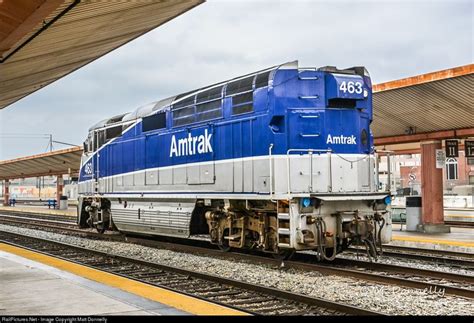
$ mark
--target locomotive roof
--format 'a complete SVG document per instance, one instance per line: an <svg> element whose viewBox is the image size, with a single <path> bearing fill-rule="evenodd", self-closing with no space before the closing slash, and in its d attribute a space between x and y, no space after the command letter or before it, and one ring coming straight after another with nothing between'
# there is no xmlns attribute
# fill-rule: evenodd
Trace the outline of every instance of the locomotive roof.
<svg viewBox="0 0 474 323"><path fill-rule="evenodd" d="M118 116L100 121L89 129L91 131L115 123L131 121L165 110L174 104L197 94L198 93L217 87L222 86L228 83L241 79L263 73L279 69L298 69L298 60L285 63L280 65L276 65L265 69L254 72L237 77L200 88L173 96L141 106L129 113L121 115L123 117ZM340 70L332 66L326 66L316 69L321 71L333 73L350 74L368 75L367 70L363 67L356 67Z"/></svg>
<svg viewBox="0 0 474 323"><path fill-rule="evenodd" d="M186 92L144 105L139 107L133 111L128 113L124 115L122 119L117 121L124 122L131 121L163 110L175 103L185 99L201 91L202 91L226 84L226 83L260 73L279 68L285 66L289 65L297 67L298 61L288 63L271 67L266 69L251 73L231 79ZM116 117L104 119L89 128L89 131L104 127L112 122L108 122Z"/></svg>

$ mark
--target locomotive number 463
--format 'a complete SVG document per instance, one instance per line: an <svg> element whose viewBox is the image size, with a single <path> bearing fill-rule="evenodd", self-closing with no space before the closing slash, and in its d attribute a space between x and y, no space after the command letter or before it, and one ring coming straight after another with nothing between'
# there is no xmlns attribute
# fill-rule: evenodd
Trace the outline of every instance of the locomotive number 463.
<svg viewBox="0 0 474 323"><path fill-rule="evenodd" d="M361 94L363 90L362 83L360 82L356 82L350 81L348 82L344 81L340 83L339 90L345 93L351 93Z"/></svg>

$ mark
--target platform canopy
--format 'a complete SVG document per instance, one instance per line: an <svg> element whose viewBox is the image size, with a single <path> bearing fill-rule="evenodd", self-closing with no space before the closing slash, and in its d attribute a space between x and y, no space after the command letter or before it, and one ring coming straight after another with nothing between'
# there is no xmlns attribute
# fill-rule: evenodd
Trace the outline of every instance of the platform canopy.
<svg viewBox="0 0 474 323"><path fill-rule="evenodd" d="M0 0L0 110L5 107L34 92L96 59L202 3L205 0L146 0L134 1L72 0Z"/></svg>
<svg viewBox="0 0 474 323"><path fill-rule="evenodd" d="M383 145L416 142L423 140L437 140L451 138L462 138L474 136L474 103L473 99L474 79L474 64L463 66L416 76L374 85L373 90L373 119L372 128L376 145Z"/></svg>
<svg viewBox="0 0 474 323"><path fill-rule="evenodd" d="M74 175L78 173L80 165L80 160L82 153L82 147L75 147L66 149L35 155L4 161L0 161L0 180L24 178L44 176L69 174Z"/></svg>

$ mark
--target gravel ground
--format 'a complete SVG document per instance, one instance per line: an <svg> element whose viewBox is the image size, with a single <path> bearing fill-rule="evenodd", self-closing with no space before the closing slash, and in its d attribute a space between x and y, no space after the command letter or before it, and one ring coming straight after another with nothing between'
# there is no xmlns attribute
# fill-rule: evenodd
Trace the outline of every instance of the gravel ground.
<svg viewBox="0 0 474 323"><path fill-rule="evenodd" d="M98 241L41 231L4 225L0 225L0 230L26 234L31 236L51 239L92 249L133 257L177 267L216 275L281 289L339 302L387 314L398 315L474 315L474 300L458 297L445 295L436 291L426 291L373 283L339 276L324 276L318 273L306 272L290 269L280 269L267 265L257 265L244 262L223 260L214 258L153 248L118 242Z"/></svg>

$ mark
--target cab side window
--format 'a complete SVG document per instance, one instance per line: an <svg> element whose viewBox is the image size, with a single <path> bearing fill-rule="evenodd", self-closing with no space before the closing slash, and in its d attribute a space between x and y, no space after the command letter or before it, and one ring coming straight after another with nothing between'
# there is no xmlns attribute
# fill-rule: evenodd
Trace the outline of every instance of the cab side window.
<svg viewBox="0 0 474 323"><path fill-rule="evenodd" d="M146 132L148 131L162 129L166 128L166 112L161 112L150 116L144 117L142 121L142 132Z"/></svg>

